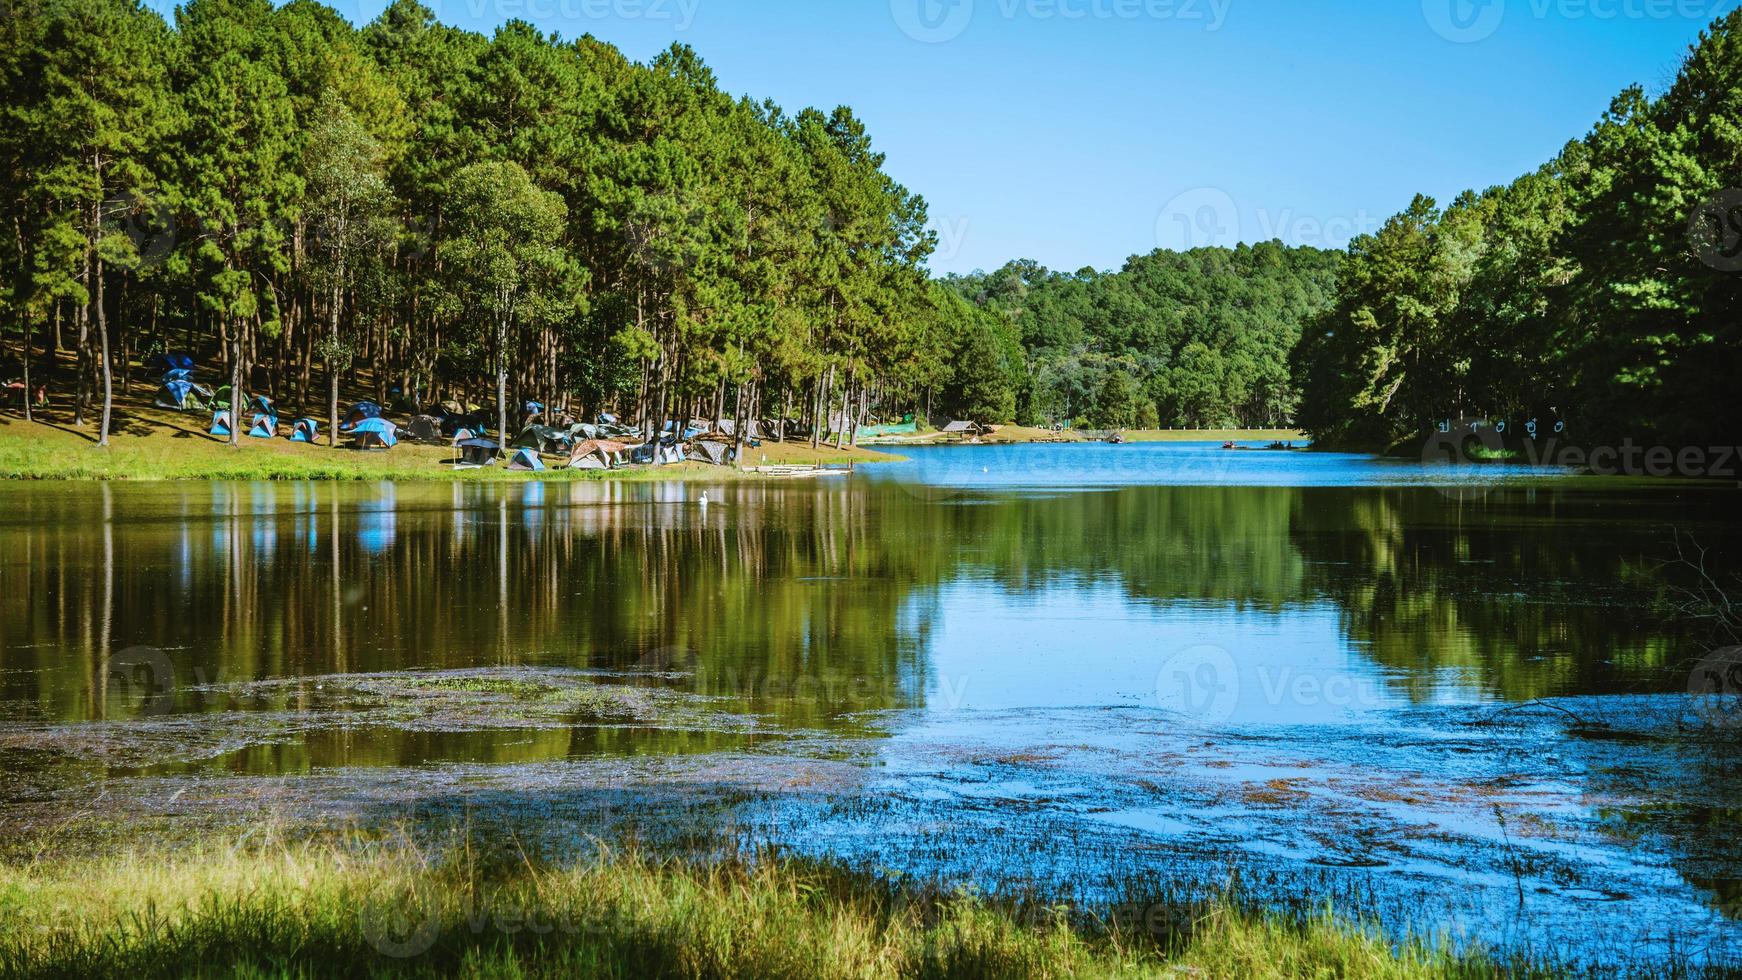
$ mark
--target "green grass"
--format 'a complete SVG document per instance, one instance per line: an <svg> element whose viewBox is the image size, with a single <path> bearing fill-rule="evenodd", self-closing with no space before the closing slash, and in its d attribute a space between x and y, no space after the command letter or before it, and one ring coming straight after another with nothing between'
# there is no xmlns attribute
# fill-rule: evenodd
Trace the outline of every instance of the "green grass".
<svg viewBox="0 0 1742 980"><path fill-rule="evenodd" d="M720 480L748 477L740 470L697 463L603 471L578 471L554 468L538 474L509 472L505 466L456 471L452 465L456 453L448 447L402 443L391 451L371 452L294 443L282 438L268 440L243 437L235 447L207 433L194 416L134 406L112 436L110 447L96 447L92 428L77 429L51 413L46 422L27 422L16 416L0 416L0 479L113 480L469 480L473 481ZM838 453L829 449L811 451L808 445L765 445L760 449L746 449L745 462L756 463L764 454L781 463L874 462L897 458L861 449Z"/></svg>
<svg viewBox="0 0 1742 980"><path fill-rule="evenodd" d="M216 842L168 853L136 853L100 859L52 859L0 868L0 977L315 977L332 976L877 978L882 977L1378 977L1491 976L1498 971L1481 959L1460 959L1417 942L1394 944L1325 917L1301 925L1239 912L1224 903L1183 916L1140 916L1136 927L1103 927L1054 909L1001 905L966 895L895 887L861 872L767 855L702 864L612 854L572 867L541 864L508 845L489 860L464 843L432 853L401 844L356 841L232 846ZM1165 933L1143 927L1168 921Z"/></svg>

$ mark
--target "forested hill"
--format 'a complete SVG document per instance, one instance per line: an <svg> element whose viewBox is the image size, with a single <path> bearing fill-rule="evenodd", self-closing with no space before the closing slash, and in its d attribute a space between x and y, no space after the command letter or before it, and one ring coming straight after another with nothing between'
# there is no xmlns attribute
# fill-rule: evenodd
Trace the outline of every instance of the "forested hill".
<svg viewBox="0 0 1742 980"><path fill-rule="evenodd" d="M1013 383L1015 411L1024 421L1041 425L1077 423L1095 428L1277 426L1291 421L1299 395L1289 373L1289 358L1304 324L1329 307L1342 254L1270 243L1232 248L1205 248L1183 253L1160 251L1131 259L1119 272L1054 273L1030 261L1013 262L994 272L948 278L948 285L1002 321L1010 345L1020 345L1026 364Z"/></svg>
<svg viewBox="0 0 1742 980"><path fill-rule="evenodd" d="M1688 54L1672 84L1655 98L1636 86L1621 93L1591 131L1537 171L1506 186L1462 195L1443 209L1426 196L1350 247L1332 311L1312 324L1298 351L1297 372L1305 392L1300 421L1326 442L1381 446L1417 437L1444 419L1460 419L1565 421L1567 437L1588 444L1631 439L1689 446L1735 445L1742 420L1737 384L1742 375L1742 10L1717 21Z"/></svg>

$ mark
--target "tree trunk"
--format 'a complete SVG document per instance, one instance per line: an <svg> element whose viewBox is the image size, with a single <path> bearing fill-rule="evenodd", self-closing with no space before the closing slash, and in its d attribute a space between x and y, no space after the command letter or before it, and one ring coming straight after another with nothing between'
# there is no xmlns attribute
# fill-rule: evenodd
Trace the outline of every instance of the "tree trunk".
<svg viewBox="0 0 1742 980"><path fill-rule="evenodd" d="M506 438L507 422L507 404L506 400L507 378L507 356L506 352L507 334L507 323L505 314L499 314L497 330L497 370L496 374L499 433L499 451L505 456L508 444Z"/></svg>
<svg viewBox="0 0 1742 980"><path fill-rule="evenodd" d="M849 421L850 399L854 385L853 373L850 372L848 382L842 387L841 398L841 408L839 422L835 434L835 448L839 451L844 449L847 432L850 426Z"/></svg>
<svg viewBox="0 0 1742 980"><path fill-rule="evenodd" d="M100 258L93 263L94 275L94 300L100 345L103 405L97 446L107 448L112 416L112 367L104 297L104 273L103 264Z"/></svg>
<svg viewBox="0 0 1742 980"><path fill-rule="evenodd" d="M329 447L336 448L338 444L339 426L339 372L338 368L340 313L343 292L336 278L332 288L329 313L329 347L327 362L329 378L328 391Z"/></svg>
<svg viewBox="0 0 1742 980"><path fill-rule="evenodd" d="M233 447L239 446L239 434L242 409L243 353L244 352L243 323L239 320L233 323L233 356L231 368L231 375L229 444Z"/></svg>

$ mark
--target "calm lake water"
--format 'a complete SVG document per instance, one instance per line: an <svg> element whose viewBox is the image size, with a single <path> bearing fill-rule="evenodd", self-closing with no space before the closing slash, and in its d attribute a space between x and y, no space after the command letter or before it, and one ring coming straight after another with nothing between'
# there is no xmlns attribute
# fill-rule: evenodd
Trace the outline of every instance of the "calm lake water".
<svg viewBox="0 0 1742 980"><path fill-rule="evenodd" d="M268 790L286 812L357 818L484 811L528 829L697 809L795 848L992 887L1035 882L1104 900L1141 879L1215 890L1237 869L1244 891L1277 904L1355 906L1388 923L1586 956L1734 950L1742 911L1741 797L1729 721L1688 696L1690 671L1710 646L1701 624L1667 616L1659 597L1678 538L1711 549L1714 573L1738 568L1737 488L1593 481L1518 469L1430 467L1361 457L1162 445L909 449L912 461L819 480L717 484L13 484L0 490L0 822L29 826L100 797L166 821L238 813ZM670 707L627 719L408 710L393 685L406 671L471 684L561 680L629 686Z"/></svg>

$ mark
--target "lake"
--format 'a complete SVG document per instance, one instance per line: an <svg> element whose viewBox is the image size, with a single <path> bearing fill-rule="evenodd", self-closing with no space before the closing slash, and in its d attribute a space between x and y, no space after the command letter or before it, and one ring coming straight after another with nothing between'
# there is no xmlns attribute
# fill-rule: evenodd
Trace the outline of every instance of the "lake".
<svg viewBox="0 0 1742 980"><path fill-rule="evenodd" d="M76 813L123 815L148 832L262 821L486 821L557 853L599 833L678 839L701 828L992 891L1039 888L1103 904L1141 893L1223 891L1296 911L1334 905L1400 928L1448 928L1452 939L1586 956L1723 955L1742 944L1742 782L1732 776L1742 713L1689 694L1691 673L1714 643L1703 623L1671 612L1663 586L1693 584L1675 556L1703 547L1718 579L1739 569L1736 486L1605 481L1521 468L1431 466L1357 456L1163 444L927 448L848 476L763 483L12 484L0 491L0 822L39 837Z"/></svg>

